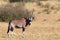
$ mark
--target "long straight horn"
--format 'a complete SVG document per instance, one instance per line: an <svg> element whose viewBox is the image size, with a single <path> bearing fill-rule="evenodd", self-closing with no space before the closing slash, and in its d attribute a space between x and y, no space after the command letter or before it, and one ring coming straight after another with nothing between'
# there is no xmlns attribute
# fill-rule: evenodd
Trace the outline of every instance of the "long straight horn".
<svg viewBox="0 0 60 40"><path fill-rule="evenodd" d="M31 15L33 19L35 19L34 10L33 8Z"/></svg>

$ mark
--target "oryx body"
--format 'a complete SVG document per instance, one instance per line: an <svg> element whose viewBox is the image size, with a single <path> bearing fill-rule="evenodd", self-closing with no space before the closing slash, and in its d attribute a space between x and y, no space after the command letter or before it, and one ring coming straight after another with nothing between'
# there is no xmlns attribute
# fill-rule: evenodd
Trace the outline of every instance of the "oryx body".
<svg viewBox="0 0 60 40"><path fill-rule="evenodd" d="M12 32L13 32L14 28L22 28L22 35L24 32L26 27L31 24L32 18L22 18L18 20L11 20L9 23L7 33Z"/></svg>

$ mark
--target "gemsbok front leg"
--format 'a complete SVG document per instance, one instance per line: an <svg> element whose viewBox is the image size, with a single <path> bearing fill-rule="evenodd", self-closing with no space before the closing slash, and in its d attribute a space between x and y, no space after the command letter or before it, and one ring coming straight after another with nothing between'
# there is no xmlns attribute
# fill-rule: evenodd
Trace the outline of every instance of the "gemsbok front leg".
<svg viewBox="0 0 60 40"><path fill-rule="evenodd" d="M22 36L24 39L25 28L26 27L22 27Z"/></svg>

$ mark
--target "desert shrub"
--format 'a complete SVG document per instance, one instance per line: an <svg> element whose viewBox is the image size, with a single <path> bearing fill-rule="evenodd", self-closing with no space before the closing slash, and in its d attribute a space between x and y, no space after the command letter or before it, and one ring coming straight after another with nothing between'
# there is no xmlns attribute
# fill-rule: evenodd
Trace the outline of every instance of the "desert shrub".
<svg viewBox="0 0 60 40"><path fill-rule="evenodd" d="M32 2L34 0L9 0L9 2L24 2L22 1L27 2Z"/></svg>
<svg viewBox="0 0 60 40"><path fill-rule="evenodd" d="M11 5L7 5L4 7L0 7L0 21L5 21L3 22L16 19L21 19L19 18L26 17L24 18L29 17L31 16L30 13L31 12L28 12L24 10L23 11L24 7L19 5L18 5L14 7Z"/></svg>
<svg viewBox="0 0 60 40"><path fill-rule="evenodd" d="M11 2L19 2L24 0L8 0Z"/></svg>

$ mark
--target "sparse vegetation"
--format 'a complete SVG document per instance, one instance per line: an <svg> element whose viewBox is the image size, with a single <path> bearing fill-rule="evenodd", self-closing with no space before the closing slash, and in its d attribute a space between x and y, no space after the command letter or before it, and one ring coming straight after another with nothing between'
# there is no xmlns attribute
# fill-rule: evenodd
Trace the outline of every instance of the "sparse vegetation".
<svg viewBox="0 0 60 40"><path fill-rule="evenodd" d="M32 2L34 0L9 0L9 2Z"/></svg>
<svg viewBox="0 0 60 40"><path fill-rule="evenodd" d="M8 21L14 19L18 19L23 17L27 18L25 17L31 17L30 12L26 12L28 11L24 10L24 7L19 5L17 5L14 7L10 4L8 4L4 7L0 7L0 21Z"/></svg>

